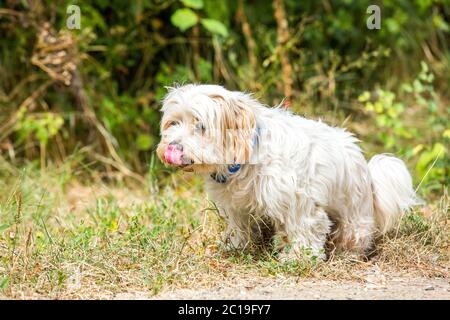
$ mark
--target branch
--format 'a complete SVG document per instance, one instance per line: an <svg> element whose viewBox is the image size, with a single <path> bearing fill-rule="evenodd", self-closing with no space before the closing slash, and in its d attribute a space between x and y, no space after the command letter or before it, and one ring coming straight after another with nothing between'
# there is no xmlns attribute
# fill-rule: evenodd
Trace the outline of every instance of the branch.
<svg viewBox="0 0 450 320"><path fill-rule="evenodd" d="M273 0L274 15L277 23L277 46L276 51L279 55L282 68L282 75L284 90L284 95L288 103L292 95L292 86L293 82L292 77L292 73L293 69L290 63L289 59L286 45L289 39L289 29L283 0Z"/></svg>

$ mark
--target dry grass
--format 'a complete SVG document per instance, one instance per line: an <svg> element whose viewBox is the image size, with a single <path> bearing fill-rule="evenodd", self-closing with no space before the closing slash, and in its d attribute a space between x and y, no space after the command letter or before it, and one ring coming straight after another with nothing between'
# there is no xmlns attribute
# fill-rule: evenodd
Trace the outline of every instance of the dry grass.
<svg viewBox="0 0 450 320"><path fill-rule="evenodd" d="M446 191L439 201L405 216L399 229L379 240L376 251L368 261L362 261L343 254L333 256L326 262L303 260L281 264L270 250L226 253L219 248L219 234L223 226L213 206L203 195L200 180L185 180L175 186L169 182L167 187L156 194L141 188L130 189L125 186L111 186L96 182L88 187L76 182L65 168L44 172L32 171L21 172L5 167L0 182L0 295L9 298L110 298L121 292L145 292L150 295L177 288L209 287L244 279L291 277L306 277L361 280L363 272L375 267L387 272L391 272L443 277L449 277L449 232L448 217L449 197ZM181 181L179 176L173 181Z"/></svg>

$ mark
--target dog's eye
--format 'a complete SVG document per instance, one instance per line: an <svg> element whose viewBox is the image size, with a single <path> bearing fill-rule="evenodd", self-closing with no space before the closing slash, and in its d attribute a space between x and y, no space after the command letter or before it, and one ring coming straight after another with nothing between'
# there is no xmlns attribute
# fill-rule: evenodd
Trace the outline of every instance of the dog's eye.
<svg viewBox="0 0 450 320"><path fill-rule="evenodd" d="M175 126L179 125L179 122L177 121L172 121L168 123L167 127Z"/></svg>
<svg viewBox="0 0 450 320"><path fill-rule="evenodd" d="M203 123L199 122L198 121L195 125L195 131L200 133L204 133L205 131L205 127Z"/></svg>

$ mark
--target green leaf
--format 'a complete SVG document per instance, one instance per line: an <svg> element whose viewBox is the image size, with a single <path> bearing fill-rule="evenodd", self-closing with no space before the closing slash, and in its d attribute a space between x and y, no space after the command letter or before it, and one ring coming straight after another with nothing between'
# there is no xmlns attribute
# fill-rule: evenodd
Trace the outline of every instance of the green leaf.
<svg viewBox="0 0 450 320"><path fill-rule="evenodd" d="M198 21L198 17L197 16L191 9L186 8L182 9L177 9L171 17L171 20L172 24L178 28L183 32L195 25Z"/></svg>
<svg viewBox="0 0 450 320"><path fill-rule="evenodd" d="M423 92L424 89L422 84L419 80L415 79L417 80L414 80L413 84L414 88L415 91L419 93Z"/></svg>
<svg viewBox="0 0 450 320"><path fill-rule="evenodd" d="M394 34L396 34L400 32L400 26L398 22L393 18L387 18L385 21L385 23L387 26L388 31Z"/></svg>
<svg viewBox="0 0 450 320"><path fill-rule="evenodd" d="M202 82L210 82L212 78L211 79L212 71L212 64L208 61L204 59L200 58L199 61L198 65L199 73L199 77Z"/></svg>
<svg viewBox="0 0 450 320"><path fill-rule="evenodd" d="M409 93L413 92L413 87L408 83L404 83L401 87L402 90Z"/></svg>
<svg viewBox="0 0 450 320"><path fill-rule="evenodd" d="M427 73L429 70L428 65L425 63L427 62L421 61L421 70L423 73Z"/></svg>
<svg viewBox="0 0 450 320"><path fill-rule="evenodd" d="M226 26L224 24L217 20L213 19L203 19L202 18L201 23L207 30L213 34L219 35L225 37L229 36L228 35L228 30Z"/></svg>
<svg viewBox="0 0 450 320"><path fill-rule="evenodd" d="M428 168L429 163L430 164L437 158L441 159L445 157L446 151L446 150L443 144L439 143L435 143L432 149L430 150L424 151L419 158L419 159L416 166L419 172L424 172L429 169Z"/></svg>
<svg viewBox="0 0 450 320"><path fill-rule="evenodd" d="M6 278L0 279L0 289L4 289L8 286L9 282L9 278L8 277L4 277Z"/></svg>
<svg viewBox="0 0 450 320"><path fill-rule="evenodd" d="M365 91L358 97L358 101L361 102L366 102L370 100L371 96L370 92L366 91Z"/></svg>
<svg viewBox="0 0 450 320"><path fill-rule="evenodd" d="M434 26L443 31L448 32L450 31L450 25L447 23L445 21L440 15L437 14L433 16L433 22Z"/></svg>
<svg viewBox="0 0 450 320"><path fill-rule="evenodd" d="M140 134L137 139L137 148L140 150L144 151L149 150L152 146L154 142L154 138L151 136L147 134Z"/></svg>
<svg viewBox="0 0 450 320"><path fill-rule="evenodd" d="M196 9L200 9L203 8L204 2L203 4L203 0L181 0L181 1L185 6Z"/></svg>
<svg viewBox="0 0 450 320"><path fill-rule="evenodd" d="M10 226L6 224L2 224L1 226L0 224L0 234Z"/></svg>

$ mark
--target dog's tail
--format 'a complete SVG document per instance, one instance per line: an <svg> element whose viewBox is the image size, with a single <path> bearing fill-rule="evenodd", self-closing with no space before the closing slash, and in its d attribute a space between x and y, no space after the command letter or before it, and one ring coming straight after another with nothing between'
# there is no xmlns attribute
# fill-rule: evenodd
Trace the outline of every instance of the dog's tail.
<svg viewBox="0 0 450 320"><path fill-rule="evenodd" d="M424 202L417 197L413 188L411 176L403 161L395 157L385 154L380 154L373 157L368 164L369 170L372 180L373 195L374 199L375 215L379 231L383 234L395 227L399 221L404 212L408 211L414 205L422 204Z"/></svg>

